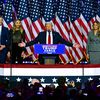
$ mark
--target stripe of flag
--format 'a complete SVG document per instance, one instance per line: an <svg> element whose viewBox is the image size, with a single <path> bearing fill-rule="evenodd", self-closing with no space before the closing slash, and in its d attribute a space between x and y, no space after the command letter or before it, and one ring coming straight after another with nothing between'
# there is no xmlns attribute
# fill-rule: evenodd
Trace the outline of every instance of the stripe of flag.
<svg viewBox="0 0 100 100"><path fill-rule="evenodd" d="M55 30L60 33L60 34L65 40L69 41L69 36L67 31L69 30L66 30L66 24L64 24L68 22L65 22L63 25L62 23L59 18L60 17L56 16L55 23ZM66 47L66 49L65 54L61 55L60 56L64 63L68 63L70 61L70 57L69 52L70 54L69 49L69 47Z"/></svg>

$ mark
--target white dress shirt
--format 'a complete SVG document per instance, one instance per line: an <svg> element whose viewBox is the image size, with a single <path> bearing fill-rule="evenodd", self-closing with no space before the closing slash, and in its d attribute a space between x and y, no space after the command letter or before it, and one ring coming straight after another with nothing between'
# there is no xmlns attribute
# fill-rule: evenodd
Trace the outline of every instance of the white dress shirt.
<svg viewBox="0 0 100 100"><path fill-rule="evenodd" d="M46 35L46 44L48 44L48 40L49 32L47 30ZM53 36L52 31L50 31L51 43L52 45L53 43Z"/></svg>
<svg viewBox="0 0 100 100"><path fill-rule="evenodd" d="M0 45L1 43L1 36L2 26L0 24Z"/></svg>

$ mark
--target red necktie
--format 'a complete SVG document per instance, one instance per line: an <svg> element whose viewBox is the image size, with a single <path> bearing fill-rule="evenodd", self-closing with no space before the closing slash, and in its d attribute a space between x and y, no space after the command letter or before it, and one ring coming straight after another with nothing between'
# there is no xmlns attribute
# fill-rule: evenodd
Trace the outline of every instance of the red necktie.
<svg viewBox="0 0 100 100"><path fill-rule="evenodd" d="M51 36L49 32L48 39L48 44L51 44Z"/></svg>

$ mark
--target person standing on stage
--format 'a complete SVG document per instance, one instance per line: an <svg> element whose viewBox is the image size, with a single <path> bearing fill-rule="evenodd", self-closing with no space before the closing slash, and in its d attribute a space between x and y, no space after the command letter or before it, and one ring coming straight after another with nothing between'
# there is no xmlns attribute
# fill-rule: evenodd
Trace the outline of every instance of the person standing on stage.
<svg viewBox="0 0 100 100"><path fill-rule="evenodd" d="M53 26L51 22L49 22L45 24L45 31L39 33L38 35L34 40L27 43L23 42L18 45L21 47L25 47L30 46L37 43L44 44L60 44L58 43L64 44L70 47L79 47L79 44L73 44L63 39L58 32L53 31L52 28ZM38 59L40 63L40 64L44 64L43 57L47 56L47 54L40 54ZM55 56L56 58L56 63L59 63L60 59L59 61L59 55L56 54ZM48 56L52 56L52 54L48 54Z"/></svg>
<svg viewBox="0 0 100 100"><path fill-rule="evenodd" d="M24 52L24 48L19 47L18 44L21 42L25 42L25 36L24 31L22 27L21 22L18 18L14 23L14 24L11 30L10 29L10 33L11 43L10 41L11 47L10 46L11 54L11 63L14 63L12 64L16 63L16 60L18 63L22 63L23 60L21 56Z"/></svg>
<svg viewBox="0 0 100 100"><path fill-rule="evenodd" d="M100 23L96 21L95 23L94 21L93 28L88 34L88 38L87 47L87 54L89 61L89 63L94 64L100 64L100 29L99 31L100 27L99 23L100 25Z"/></svg>
<svg viewBox="0 0 100 100"><path fill-rule="evenodd" d="M9 32L8 28L4 27L3 24L3 19L1 15L0 17L0 64L2 64L6 63L6 59L9 46Z"/></svg>

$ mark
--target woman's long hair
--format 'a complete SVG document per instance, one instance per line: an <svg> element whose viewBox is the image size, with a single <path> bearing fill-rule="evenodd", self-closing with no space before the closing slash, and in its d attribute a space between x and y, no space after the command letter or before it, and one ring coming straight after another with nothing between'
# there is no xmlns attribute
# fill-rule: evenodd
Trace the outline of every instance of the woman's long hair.
<svg viewBox="0 0 100 100"><path fill-rule="evenodd" d="M100 23L97 21L95 21L92 26L91 29L94 30L94 24L97 23L98 27L99 30L99 25Z"/></svg>
<svg viewBox="0 0 100 100"><path fill-rule="evenodd" d="M22 22L18 19L16 20L15 19L12 29L13 33L15 33L16 29L16 24L15 26L16 21L18 21ZM21 24L19 28L19 29L22 34L23 30L22 25Z"/></svg>

